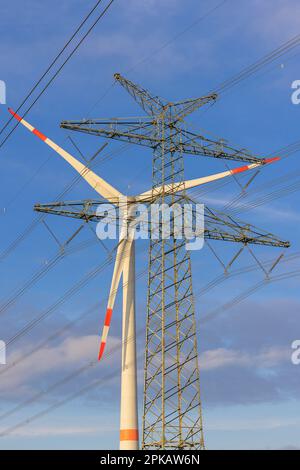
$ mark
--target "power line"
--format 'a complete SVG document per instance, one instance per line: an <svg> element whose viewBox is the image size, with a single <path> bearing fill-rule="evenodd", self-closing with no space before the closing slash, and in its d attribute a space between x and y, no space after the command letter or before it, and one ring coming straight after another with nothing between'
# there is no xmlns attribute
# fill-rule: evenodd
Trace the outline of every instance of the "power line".
<svg viewBox="0 0 300 470"><path fill-rule="evenodd" d="M46 310L29 322L22 328L14 334L11 338L6 341L6 347L13 343L18 339L22 337L30 331L37 325L51 314L68 300L76 294L78 294L91 280L95 278L108 266L112 263L112 257L108 256L104 261L104 262L98 265L91 270L70 288L49 307ZM112 250L115 251L117 247Z"/></svg>
<svg viewBox="0 0 300 470"><path fill-rule="evenodd" d="M86 241L76 245L72 248L63 250L60 248L54 255L42 268L37 270L21 287L15 289L12 295L1 305L0 310L0 315L4 314L11 306L15 304L17 300L21 297L41 279L47 274L62 260L69 256L81 251L90 246L97 243L97 240L93 239L93 240Z"/></svg>
<svg viewBox="0 0 300 470"><path fill-rule="evenodd" d="M242 199L248 197L250 195L257 193L261 191L265 191L266 188L270 188L276 186L281 183L285 181L289 181L296 177L300 177L300 171L293 171L287 174L274 178L266 184L258 186L251 190L246 193L241 193L235 197L224 206L224 210L229 209L236 206ZM289 145L282 149L275 153L283 158L286 158L296 153L300 150L300 141ZM272 155L275 155L274 151Z"/></svg>
<svg viewBox="0 0 300 470"><path fill-rule="evenodd" d="M24 401L20 403L10 410L0 415L0 420L5 419L26 407L27 406L37 401L38 399L47 395L63 385L64 385L88 370L94 367L98 364L98 360L92 360L94 361L89 361L84 365L80 367L71 373L67 375L60 380L51 385L46 389L38 393ZM105 359L106 363L110 357L121 349L121 346L118 345L111 349L106 355ZM128 341L123 341L122 344L124 344L133 341L130 336ZM141 329L138 334L142 334L144 329Z"/></svg>
<svg viewBox="0 0 300 470"><path fill-rule="evenodd" d="M202 318L201 323L205 323L210 320L214 318L221 313L236 306L239 303L246 299L251 295L259 290L265 286L271 284L271 283L289 279L300 276L300 270L299 269L286 273L284 273L274 276L271 278L260 281L249 288L242 293L232 299L221 306L213 310L207 314Z"/></svg>
<svg viewBox="0 0 300 470"><path fill-rule="evenodd" d="M232 209L230 213L235 214L242 212L243 213L263 205L273 200L283 197L300 190L300 180L290 185L288 185L282 188L269 193L261 197L259 197L241 206L237 206L236 209Z"/></svg>
<svg viewBox="0 0 300 470"><path fill-rule="evenodd" d="M80 24L71 37L56 56L50 64L42 75L35 84L30 90L21 103L17 108L16 112L18 113L23 106L28 100L43 80L46 77L53 67L69 46L85 24L103 0L98 0L96 4ZM8 126L13 120L13 117L10 117L9 119L0 131L0 136Z"/></svg>
<svg viewBox="0 0 300 470"><path fill-rule="evenodd" d="M46 338L32 349L26 352L23 352L21 356L12 362L10 361L5 367L0 369L0 376L1 376L27 359L33 355L53 340L56 339L71 328L78 322L87 316L99 309L103 302L99 303L99 302L92 306L86 311L80 315L75 319L69 322L60 329Z"/></svg>
<svg viewBox="0 0 300 470"><path fill-rule="evenodd" d="M53 391L57 388L64 384L65 384L81 374L90 368L96 366L98 363L98 361L90 361L83 366L82 366L66 376L57 382L51 385L45 390L36 394L32 397L17 405L12 409L0 415L0 420L4 419L10 416L16 412L21 410L29 404L33 403L41 397L46 395ZM105 358L106 362L111 355L120 350L120 346L116 346L110 351L108 353ZM138 277L142 277L146 272L146 270L139 273ZM140 336L144 331L144 327L138 333ZM96 308L94 307L88 310L90 312ZM32 353L25 355L25 358L30 356ZM23 361L23 355L22 357L22 361L17 361L18 364ZM127 341L123 341L122 344L127 343ZM10 366L9 369L5 369L2 373L11 368ZM130 337L128 341L131 341ZM34 353L37 349L35 348ZM57 336L57 334L54 335Z"/></svg>
<svg viewBox="0 0 300 470"><path fill-rule="evenodd" d="M100 304L98 303L91 307L85 312L81 315L75 320L71 321L60 330L52 335L51 335L39 345L32 350L24 354L18 359L12 363L11 363L2 370L0 371L0 375L4 374L13 367L14 367L20 363L25 359L29 357L37 351L51 340L54 339L62 333L71 327L80 320L91 313L97 308L98 309L104 302L103 300ZM101 271L105 269L105 267L111 264L112 260L111 255L109 255L104 262L100 267ZM147 271L143 270L136 276L139 278L143 276ZM23 329L17 333L18 337L20 332L23 337ZM61 299L65 300L65 296L64 296L57 301L60 303ZM44 319L39 317L36 318L39 320ZM50 307L51 313L54 310ZM115 251L116 247L112 250ZM47 312L50 310L48 308ZM55 307L57 303L56 301Z"/></svg>
<svg viewBox="0 0 300 470"><path fill-rule="evenodd" d="M178 33L158 49L152 52L153 53L140 61L144 62L150 58L158 52L163 49L169 45L179 37L183 35L200 22L228 1L229 0L224 0L219 4L217 5L188 26L183 30ZM57 56L37 83L26 97L22 103L17 109L16 112L18 112L22 106L23 106L30 96L50 70L76 35L84 24L95 10L102 0L100 0L81 24L72 37ZM34 174L22 188L13 198L13 202L24 189L41 170L48 162L51 159L49 158L42 164ZM88 115L92 109L102 101L109 91L115 84L115 81L114 81L92 107L88 112ZM0 136L3 131L13 119L11 116L9 120L4 127L0 132ZM131 68L131 70L139 65L137 64Z"/></svg>
<svg viewBox="0 0 300 470"><path fill-rule="evenodd" d="M294 171L275 178L266 184L249 191L244 197L266 190L264 189L269 188L276 186L281 183L285 181L289 181L297 177L300 178L300 171ZM284 196L292 192L298 191L300 188L300 180L299 182L293 183L283 188L273 192L266 195L260 199L256 199L257 203L253 205L253 208L264 203L269 201L271 197L278 198ZM285 147L277 152L277 154L281 154L284 159L296 153L300 150L300 141L298 141ZM240 202L243 196L244 195L240 194L226 205L225 208L229 208L234 207ZM234 208L233 211L234 214Z"/></svg>
<svg viewBox="0 0 300 470"><path fill-rule="evenodd" d="M300 45L300 34L298 34L275 49L268 54L251 65L245 68L237 74L226 80L217 86L213 91L219 93L223 93L251 76L266 65L268 65L289 52Z"/></svg>
<svg viewBox="0 0 300 470"><path fill-rule="evenodd" d="M58 382L50 386L47 390L40 393L30 398L24 402L17 405L13 409L6 412L0 417L1 420L7 417L31 403L32 403L42 396L49 393L59 386L71 380L76 377L83 372L94 363L94 365L98 362L94 362L84 366L78 369ZM205 290L207 291L211 289L224 280L224 276L221 276L214 281L208 284L206 288L202 288L200 292L202 294ZM244 272L248 272L258 268L252 265L245 268L240 269L235 271L234 275L240 274ZM299 253L295 253L284 260L285 262L297 259L300 256ZM34 350L26 354L25 358L36 352L37 348L34 349ZM271 261L265 263L266 265L275 264ZM245 298L245 294L242 295L241 300ZM57 333L51 337L51 338L56 337ZM225 304L225 308L229 308L227 304ZM63 330L64 332L65 328L64 326ZM21 361L17 361L18 364ZM89 313L91 310L89 308ZM140 273L143 275L144 273ZM250 291L253 292L253 290ZM74 322L71 323L74 324Z"/></svg>
<svg viewBox="0 0 300 470"><path fill-rule="evenodd" d="M103 0L98 0L96 4L84 19L68 41L49 66L44 73L26 96L20 105L18 106L17 111L18 112L28 100L31 96L59 59L89 19ZM101 18L107 11L103 11L101 15L100 15L87 33L76 47L57 73L46 86L42 92L31 106L24 115L25 116L39 98L46 90L50 84L56 77L60 71L76 51ZM31 182L41 170L48 162L50 159L49 157L38 169L22 187L15 195L10 202L9 205L16 200L19 195ZM0 132L0 136L14 118L11 116ZM18 122L11 132L11 135L19 124ZM4 144L4 140L0 145L0 149L3 144ZM106 9L106 10L110 7L110 3ZM1 255L0 260L1 262Z"/></svg>
<svg viewBox="0 0 300 470"><path fill-rule="evenodd" d="M84 41L101 19L106 13L112 4L116 0L110 0L108 4L100 14L97 18L92 25L84 35L83 37L70 53L55 73L47 83L42 90L38 95L33 102L22 115L23 119L25 117L49 87L72 57ZM0 144L0 150L5 143L13 133L19 125L19 121L17 123L13 128L6 136Z"/></svg>
<svg viewBox="0 0 300 470"><path fill-rule="evenodd" d="M28 225L10 244L0 255L0 262L1 262L13 253L16 248L29 236L41 221L43 221L46 215L40 215L31 222ZM108 153L101 160L95 167L97 167L101 164L112 159L125 151L129 144L122 144L118 149ZM81 181L81 174L75 176L71 181L55 199L57 202L67 194L77 183ZM98 155L102 148L93 155L92 160Z"/></svg>
<svg viewBox="0 0 300 470"><path fill-rule="evenodd" d="M22 353L21 357L8 365L0 371L0 376L4 374L22 362L53 340L74 326L78 322L100 308L106 301L102 301L95 304L89 308L75 319L69 322L58 331L52 334L41 343L28 352ZM202 296L225 281L239 275L255 271L260 269L257 263L222 274L216 277L201 288L195 293L195 298ZM281 262L285 264L300 258L300 252L296 252L284 258ZM273 266L276 259L264 262L263 267L269 267ZM142 276L143 272L138 274L138 278Z"/></svg>
<svg viewBox="0 0 300 470"><path fill-rule="evenodd" d="M40 315L39 315L29 322L21 329L10 338L6 343L7 347L8 346L13 343L20 338L30 331L43 320L46 318L62 305L70 298L74 295L79 293L83 287L84 287L102 271L105 267L112 262L108 260L92 269L89 273L82 278L48 308Z"/></svg>
<svg viewBox="0 0 300 470"><path fill-rule="evenodd" d="M260 267L255 263L242 268L241 268L224 273L218 276L211 281L206 284L206 285L197 291L196 297L199 295L203 295L218 286L225 281L230 279L233 277L252 272L260 269ZM281 260L281 264L285 264L300 259L300 253L296 252L287 256L286 256ZM276 261L276 257L275 259L262 263L263 268L271 268Z"/></svg>
<svg viewBox="0 0 300 470"><path fill-rule="evenodd" d="M49 413L57 408L66 404L78 397L84 394L93 388L97 387L101 383L107 383L109 379L115 378L116 374L117 373L114 372L82 388L73 394L51 405L45 409L14 425L0 432L0 437L4 437L16 430L27 425L33 421ZM296 270L290 272L275 276L267 281L257 283L246 290L242 293L220 307L212 311L201 319L201 323L205 323L216 317L218 314L223 312L232 308L266 285L271 283L300 276L300 270ZM64 384L76 377L89 368L94 366L98 363L95 360L78 369L58 382L49 387L46 391L41 392L25 402L22 403L0 416L0 419L3 419L26 406L34 402L39 398L52 391L59 386ZM113 350L108 353L105 360L121 348L120 346L116 346ZM137 334L139 335L142 333L142 329Z"/></svg>
<svg viewBox="0 0 300 470"><path fill-rule="evenodd" d="M138 61L131 67L125 70L124 74L130 73L142 64L149 61L153 56L155 56L189 31L209 16L220 8L230 0L223 0L205 13L203 14L195 20L182 30L177 33L168 40L163 44L154 50L148 55L144 57ZM89 115L94 108L104 99L116 84L116 79L107 88L97 101L92 105L87 114Z"/></svg>
<svg viewBox="0 0 300 470"><path fill-rule="evenodd" d="M101 384L107 384L109 380L116 378L116 371L113 371L100 379L95 381L91 384L82 388L78 391L74 393L70 396L50 406L46 409L40 412L9 428L3 431L0 431L0 437L4 437L9 434L18 429L27 425L31 422L39 418L77 398L83 395L92 389L97 387ZM141 354L138 356L142 356Z"/></svg>
<svg viewBox="0 0 300 470"><path fill-rule="evenodd" d="M295 171L282 176L280 176L275 178L269 182L245 193L241 193L225 204L223 210L236 206L244 197L248 197L250 194L258 192L261 190L263 191L268 188L275 186L284 181L289 181L289 180L298 176L300 177L300 173ZM266 196L256 200L256 203L253 203L251 209L263 204L267 202L273 198L279 198L293 192L300 190L300 181L285 187ZM193 191L193 197L203 196L208 193L215 190L229 185L232 181L226 181L218 185L217 181L212 187L211 187L204 191ZM282 148L282 155L286 158L290 156L300 150L300 141ZM237 214L241 212L237 206L236 210L231 210L230 213ZM274 152L270 155L280 154L281 152L279 151L278 152ZM286 153L284 154L284 149L286 149ZM245 206L244 209L248 208L248 206ZM263 167L260 171L264 171Z"/></svg>
<svg viewBox="0 0 300 470"><path fill-rule="evenodd" d="M238 275L246 272L250 272L254 270L258 269L257 263L255 264L235 271L218 276L212 281L211 281L205 286L199 290L199 294L203 294L207 292L232 276ZM59 335L62 330L63 333L67 329L71 327L78 321L89 313L91 313L96 307L91 308L87 312L79 316L79 318L69 323L65 326L59 332L52 335L42 342L42 344L35 348L30 352L22 356L21 360L16 361L8 367L3 369L2 373L21 362L26 358L35 352L49 341ZM296 253L285 257L282 262L285 263L297 259L300 255ZM264 266L272 266L275 260L264 263Z"/></svg>
<svg viewBox="0 0 300 470"><path fill-rule="evenodd" d="M259 63L263 63L266 57L273 58L273 55L277 56L275 52L279 50L281 53L288 52L290 47L296 47L296 42L298 39L298 35L296 37L284 44L272 53L267 56L249 67L250 68L255 67ZM202 20L207 16L221 6L226 2L222 2L211 10L201 17L175 36L161 47L159 50L162 49L168 45L178 37L185 33L188 30L192 28L194 24ZM143 61L148 60L156 51L151 55L141 60ZM234 81L237 76L230 79L225 82L229 82L230 80ZM0 257L1 262L2 256L6 257L6 251ZM241 74L245 75L245 70L238 74L238 76ZM8 255L10 252L10 248L8 248ZM16 243L19 244L19 240L16 240ZM13 243L12 248L16 245ZM228 184L226 181L224 185ZM219 87L222 87L222 83Z"/></svg>
<svg viewBox="0 0 300 470"><path fill-rule="evenodd" d="M298 36L297 36L286 43L285 43L280 47L262 59L238 74L237 76L233 77L225 82L224 83L231 81L236 81L236 78L241 75L245 76L245 70L251 69L255 67L259 63L263 65L266 58L269 58L269 61L277 57L276 52L282 54L288 52L292 48L297 46ZM144 62L154 55L156 53L166 47L179 37L185 33L198 23L208 16L210 14L223 5L228 0L224 0L224 1L217 5L186 28L177 34L158 49L148 56L141 60L141 62ZM135 64L130 70L134 69L139 63ZM99 2L97 4L92 11L98 6ZM84 21L86 21L92 12L88 16ZM223 86L222 84L218 87L220 88Z"/></svg>

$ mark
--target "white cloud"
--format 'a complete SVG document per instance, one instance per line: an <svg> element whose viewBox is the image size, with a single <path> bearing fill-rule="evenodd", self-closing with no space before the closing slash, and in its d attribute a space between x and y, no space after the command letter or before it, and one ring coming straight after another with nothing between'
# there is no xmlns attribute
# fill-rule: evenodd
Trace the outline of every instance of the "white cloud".
<svg viewBox="0 0 300 470"><path fill-rule="evenodd" d="M104 432L100 425L97 427L86 427L82 426L78 427L73 426L65 427L59 426L47 427L25 428L21 430L15 431L12 436L13 438L20 437L31 437L33 438L38 437L65 436L79 435L90 434L103 434Z"/></svg>
<svg viewBox="0 0 300 470"><path fill-rule="evenodd" d="M206 430L221 431L242 431L269 430L273 430L280 429L286 427L298 427L300 424L300 420L297 418L293 419L291 418L287 419L277 418L268 418L258 419L260 418L250 419L248 415L247 418L240 420L235 420L231 419L230 421L227 420L223 422L208 423L206 426Z"/></svg>
<svg viewBox="0 0 300 470"><path fill-rule="evenodd" d="M14 367L8 369L6 373L1 376L0 387L0 392L5 393L11 392L14 395L19 395L27 391L32 388L35 380L44 375L53 373L57 374L62 371L67 370L71 371L75 369L90 363L97 364L97 357L99 345L99 336L95 335L78 337L70 337L64 340L58 345L41 348L35 353L22 361ZM109 366L115 359L115 354L109 355L109 351L120 345L120 338L110 337L105 364ZM8 366L26 354L26 350L19 349L10 354L7 360Z"/></svg>
<svg viewBox="0 0 300 470"><path fill-rule="evenodd" d="M284 362L290 361L291 352L289 348L274 347L260 351L256 354L252 354L237 350L221 348L206 351L200 355L199 361L201 370L211 370L219 368L240 366L241 367L267 368L276 366Z"/></svg>
<svg viewBox="0 0 300 470"><path fill-rule="evenodd" d="M253 3L253 8L257 13L256 21L252 23L254 31L274 43L274 38L278 38L282 40L288 39L299 33L299 25L300 5L298 0L274 0L267 2L263 2L260 0L255 0Z"/></svg>
<svg viewBox="0 0 300 470"><path fill-rule="evenodd" d="M279 206L277 203L277 207L272 207L272 200L264 204L264 192L257 198L250 200L251 192L250 191L245 200L245 196L232 204L227 212L229 215L232 210L232 216L237 220L243 221L243 213L246 212L255 210L255 213L268 218L270 220L275 220L278 222L283 221L296 222L300 222L300 213L294 210L289 209L289 207L282 204ZM231 194L225 194L222 196L207 196L205 195L197 197L197 201L205 202L205 204L211 204L223 210L227 204L231 203L234 199ZM235 215L235 211L237 211L237 215Z"/></svg>
<svg viewBox="0 0 300 470"><path fill-rule="evenodd" d="M207 67L215 67L215 62L212 57L212 47L210 42L203 38L194 40L192 46L187 48L184 42L173 41L171 36L158 33L154 35L148 31L141 37L133 30L102 35L98 35L93 42L87 45L83 52L89 59L104 58L121 61L121 67L123 70L122 62L126 64L126 68L132 68L137 69L141 68L149 74L154 75L171 74L169 72L177 69L190 71L199 66L199 57L201 57L201 64Z"/></svg>
<svg viewBox="0 0 300 470"><path fill-rule="evenodd" d="M124 11L132 20L136 21L145 18L145 16L149 17L149 15L154 16L161 16L163 11L166 10L170 16L180 8L182 8L182 2L179 0L149 0L145 1L137 0L127 0L125 6Z"/></svg>

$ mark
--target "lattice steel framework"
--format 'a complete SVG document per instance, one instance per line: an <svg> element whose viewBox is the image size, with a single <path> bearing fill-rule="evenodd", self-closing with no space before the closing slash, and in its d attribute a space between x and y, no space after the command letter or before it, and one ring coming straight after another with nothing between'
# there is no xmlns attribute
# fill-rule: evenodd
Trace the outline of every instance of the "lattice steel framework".
<svg viewBox="0 0 300 470"><path fill-rule="evenodd" d="M143 435L143 448L173 449L204 449L204 442L201 405L198 356L190 255L185 246L185 240L175 240L174 231L169 239L163 239L161 233L158 240L150 240L148 290L146 338L144 396ZM153 188L166 184L184 181L183 155L181 151L175 152L171 150L181 139L180 133L174 134L173 127L168 125L170 117L169 108L157 118L156 124L155 137L163 142L154 150L153 165ZM180 196L160 196L156 203L172 205L177 203L182 204L185 195L183 191Z"/></svg>
<svg viewBox="0 0 300 470"><path fill-rule="evenodd" d="M156 240L150 240L145 363L143 432L142 448L171 449L204 449L197 343L190 254L185 248L186 240L176 240L172 231L170 239L165 239L161 236ZM223 140L215 141L187 130L182 123L184 118L201 106L214 102L218 96L214 94L192 100L170 103L150 94L144 89L116 73L115 79L121 84L149 116L138 118L125 118L61 122L61 127L68 129L142 145L153 149L153 191L156 187L171 183L181 185L184 180L183 153L250 162L258 162L257 158L245 150L238 150L224 144ZM213 230L206 230L206 238L245 243L262 243L256 231L251 232L249 225L243 229L230 220L221 219L212 212L209 216L214 224ZM92 220L97 217L90 211L94 204L89 204L80 212L64 207L49 208L39 206L37 210L67 215ZM179 195L167 196L163 194L158 194L157 203L172 205L176 203L181 204L187 199L183 190ZM282 242L267 233L264 244L276 246L287 246L287 242ZM227 226L227 231L222 232L220 225Z"/></svg>

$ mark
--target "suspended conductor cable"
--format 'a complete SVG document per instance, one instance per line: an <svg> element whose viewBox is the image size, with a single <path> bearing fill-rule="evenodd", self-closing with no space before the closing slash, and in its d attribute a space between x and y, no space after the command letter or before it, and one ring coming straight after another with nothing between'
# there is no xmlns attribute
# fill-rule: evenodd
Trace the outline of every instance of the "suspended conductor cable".
<svg viewBox="0 0 300 470"><path fill-rule="evenodd" d="M57 77L64 67L69 61L73 56L87 37L102 18L106 13L112 4L116 0L110 0L108 4L97 18L92 25L84 35L83 37L71 52L48 82L42 90L37 96L33 102L22 115L23 119L29 112ZM6 136L0 144L0 149L13 133L19 125L19 121L13 128Z"/></svg>
<svg viewBox="0 0 300 470"><path fill-rule="evenodd" d="M71 43L91 16L103 0L98 0L96 4L80 24L71 37L63 47L42 75L31 89L16 110L17 114L23 106L28 100L34 92L56 63L66 50ZM8 126L13 120L13 116L12 115L0 131L0 136Z"/></svg>

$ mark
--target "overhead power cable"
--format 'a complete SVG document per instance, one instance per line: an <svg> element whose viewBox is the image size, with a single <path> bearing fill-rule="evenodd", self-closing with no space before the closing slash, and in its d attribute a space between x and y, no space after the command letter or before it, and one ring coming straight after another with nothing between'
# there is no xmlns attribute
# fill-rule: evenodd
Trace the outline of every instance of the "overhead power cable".
<svg viewBox="0 0 300 470"><path fill-rule="evenodd" d="M80 31L103 0L98 0L95 5L92 9L80 24L73 34L53 60L42 75L30 90L21 103L17 106L16 112L18 113L31 96L35 91L57 62ZM13 116L11 116L5 124L0 130L0 136L8 126L13 120Z"/></svg>
<svg viewBox="0 0 300 470"><path fill-rule="evenodd" d="M37 419L48 414L58 408L66 404L83 395L92 389L116 377L116 373L115 371L110 374L83 387L78 391L63 399L49 406L45 409L14 425L1 431L0 432L0 437L5 437L20 428L26 426ZM258 290L271 283L289 279L300 276L300 270L297 270L275 276L267 281L260 282L252 286L242 293L220 307L214 310L201 319L201 323L205 323L216 317L218 314L230 309L247 298ZM89 368L95 366L97 361L92 361L63 379L50 387L45 392L46 394L58 386L68 382ZM19 404L16 408L7 412L3 418L8 416L39 399L44 394L42 391L33 398L28 400L28 403ZM121 346L117 346L105 357L107 358L111 355L120 350ZM131 341L130 337L128 341Z"/></svg>
<svg viewBox="0 0 300 470"><path fill-rule="evenodd" d="M284 43L280 46L264 56L260 59L249 66L245 68L237 74L226 80L216 87L213 91L219 93L224 93L224 92L240 83L242 81L248 78L265 66L273 62L297 47L300 45L300 34L298 34L292 38Z"/></svg>
<svg viewBox="0 0 300 470"><path fill-rule="evenodd" d="M21 287L15 289L11 295L0 307L0 315L2 315L12 306L16 303L19 298L20 298L41 279L53 269L60 261L73 254L83 250L92 245L97 243L97 239L94 239L79 243L71 248L62 250L61 247L55 254L42 268L37 270L30 278L23 283Z"/></svg>
<svg viewBox="0 0 300 470"><path fill-rule="evenodd" d="M272 53L260 60L255 63L251 66L250 65L248 69L256 67L258 63L263 64L266 57L272 56L276 57L276 51L280 51L281 54L289 51L289 47L296 47L297 42L299 38L296 35L296 37L285 43L281 46L273 51ZM33 229L30 224L27 229L25 229L24 233L20 235L20 239L16 239L7 250L4 251L0 256L0 261L8 255L23 239L25 237L30 234ZM237 77L241 75L245 76L245 69L236 76L231 79L227 80L226 83L229 83L229 81L236 82ZM223 186L229 183L225 182L220 184ZM35 227L38 221L37 221L32 223ZM173 41L170 39L167 44ZM201 21L202 17L201 18L196 21ZM223 86L222 84L218 87L220 88ZM182 31L179 35L183 34ZM28 234L26 233L28 229ZM221 6L221 4L218 5Z"/></svg>
<svg viewBox="0 0 300 470"><path fill-rule="evenodd" d="M201 318L201 323L205 323L216 317L218 315L232 308L241 302L246 299L251 295L261 289L267 285L272 284L272 283L294 278L300 276L300 270L298 269L293 271L277 275L259 282L255 284L240 294L232 299L221 306L213 310Z"/></svg>
<svg viewBox="0 0 300 470"><path fill-rule="evenodd" d="M50 385L47 389L40 392L13 407L13 408L0 415L0 420L7 418L31 404L36 402L40 398L44 397L59 387L67 383L77 377L90 368L96 365L98 361L91 361L80 367L60 380ZM55 339L62 332L64 332L84 317L93 312L100 307L103 302L101 304L97 304L91 307L83 314L76 319L66 325L58 332L48 338L41 344L29 352L24 354L17 360L7 366L0 375L2 375L16 365L22 362L44 346L51 340ZM197 292L196 297L199 295L203 296L204 293L206 293L221 283L230 278L259 269L256 263L242 268L237 269L225 275L218 276L203 287ZM294 253L283 259L283 264L300 258L300 253ZM113 348L104 359L109 358L113 354L121 349L121 345ZM272 266L275 260L271 260L264 263L264 266ZM228 309L232 302L231 303L222 305L224 306L217 311L222 311L223 308ZM138 337L143 333L144 329L137 332ZM137 277L141 277L146 272L140 272ZM250 291L252 292L252 287ZM244 295L242 297L243 300Z"/></svg>
<svg viewBox="0 0 300 470"><path fill-rule="evenodd" d="M92 389L97 387L101 385L107 384L109 380L115 379L118 371L114 371L82 388L78 391L67 397L51 405L44 410L39 412L34 415L11 427L0 432L0 437L4 437L12 433L18 429L25 426L38 419L44 416L58 408L78 398L86 393ZM142 357L141 353L138 357Z"/></svg>
<svg viewBox="0 0 300 470"><path fill-rule="evenodd" d="M107 12L110 7L115 0L110 0L107 6L101 12L88 30L72 50L67 57L63 62L58 69L42 89L34 100L27 109L26 111L21 113L23 118L25 117L41 97L50 86L60 73L65 66L69 61L98 23ZM6 142L10 137L19 125L19 121L17 123L12 129L5 137L0 144L0 150ZM90 13L85 21L90 17L92 13ZM99 3L95 6L93 12L100 2L96 2ZM82 28L80 26L79 30ZM61 52L60 57L63 52ZM36 87L33 88L36 89Z"/></svg>
<svg viewBox="0 0 300 470"><path fill-rule="evenodd" d="M224 0L218 4L214 7L201 16L183 30L178 33L172 38L156 50L149 56L140 62L144 62L154 55L159 51L165 48L179 37L180 37L219 8L230 0ZM68 45L72 42L72 38L76 37L76 32L79 32L81 28L84 24L90 17L100 3L99 0L93 9L81 24L72 37L57 56L47 70L42 76L36 85L32 89L25 99L19 106L16 110L17 114L21 107L25 104L27 100L35 90L40 83L50 70L62 54L66 50ZM45 160L42 164L37 170L22 187L13 197L9 204L15 201L21 192L30 184L33 179L42 169L47 164L50 159ZM94 107L106 96L108 92L115 84L114 81L105 92L97 101L97 103L91 108L87 114L89 114ZM6 124L0 132L0 136L6 126L12 121L13 117L10 117L9 121Z"/></svg>
<svg viewBox="0 0 300 470"><path fill-rule="evenodd" d="M13 336L6 341L6 348L17 340L22 337L34 328L50 315L68 300L79 293L91 280L95 278L108 266L112 263L112 257L108 256L100 265L98 265L91 270L72 286L58 299L49 307L40 314L30 321L22 328L16 332ZM115 251L116 247L112 250ZM145 270L141 273L144 274Z"/></svg>
<svg viewBox="0 0 300 470"><path fill-rule="evenodd" d="M0 256L0 263L5 259L9 257L15 250L34 230L38 225L48 215L39 215L31 222L28 225L16 238L16 239L12 241L8 247L4 249ZM82 181L81 174L77 174L71 181L55 199L54 201L57 202L63 198L67 194L80 182ZM116 150L110 152L103 157L95 166L95 168L101 164L111 159L125 151L129 144L123 144ZM100 148L92 158L93 160L97 155L101 151L102 147Z"/></svg>

